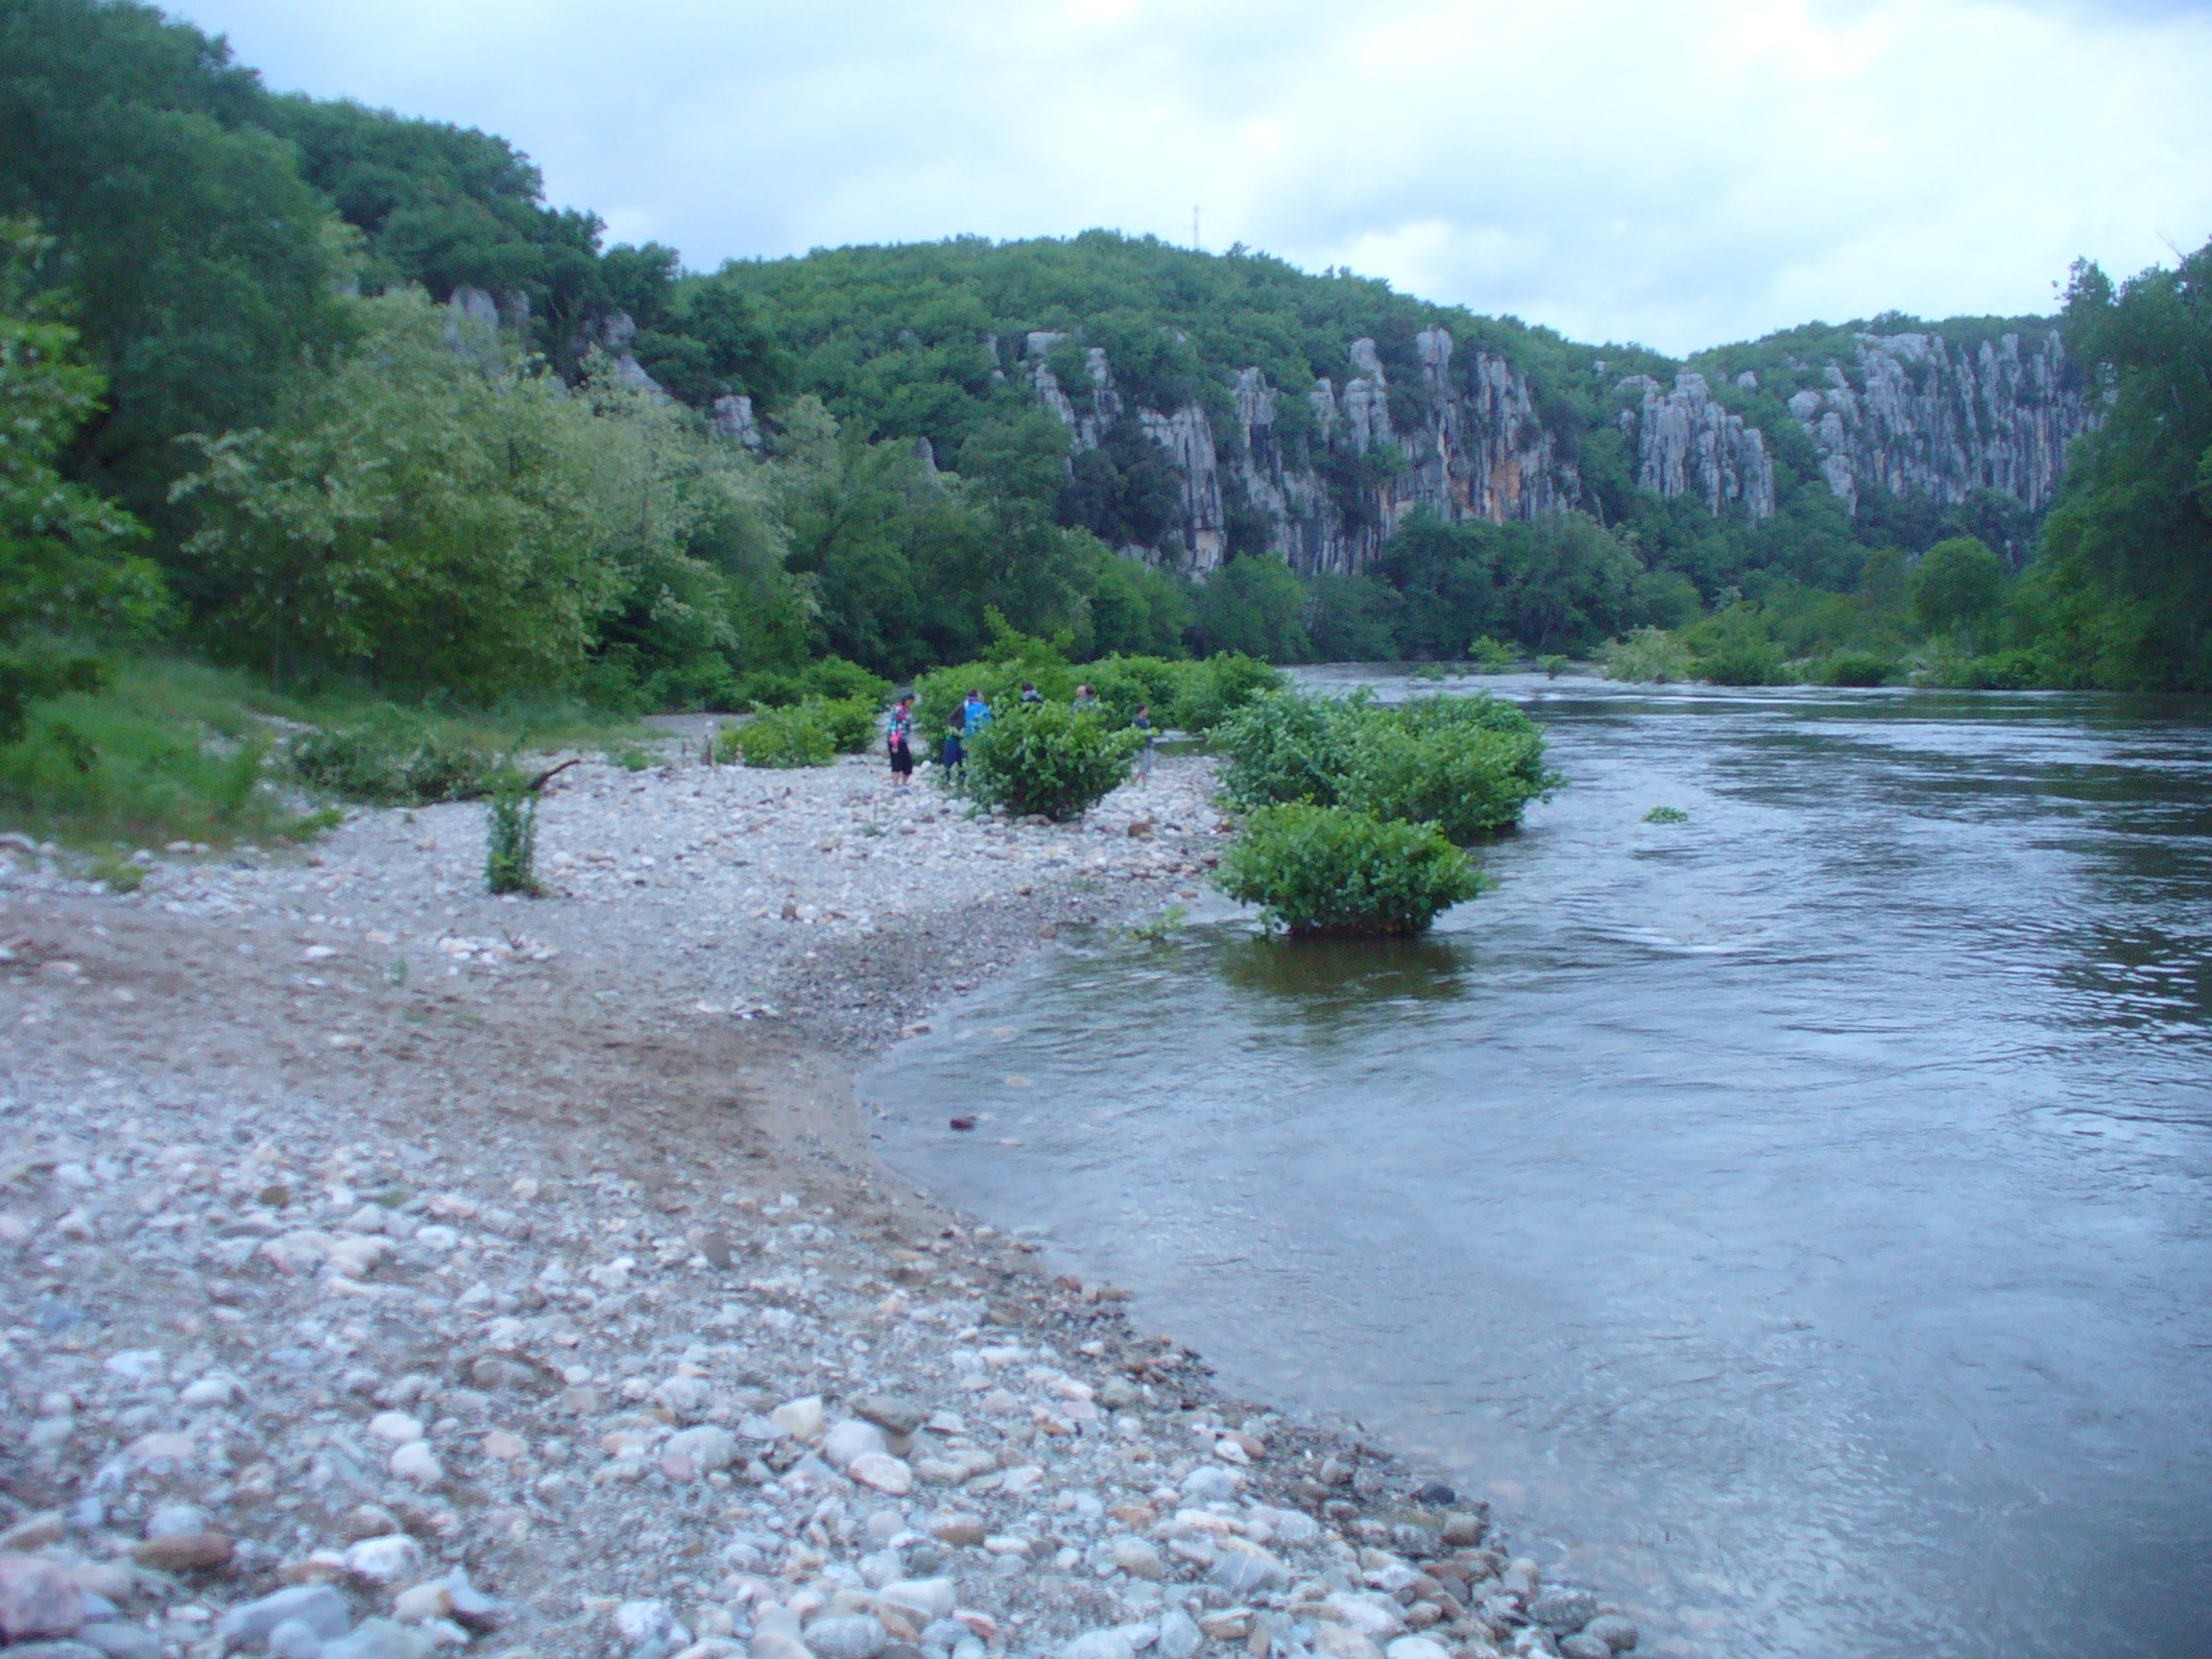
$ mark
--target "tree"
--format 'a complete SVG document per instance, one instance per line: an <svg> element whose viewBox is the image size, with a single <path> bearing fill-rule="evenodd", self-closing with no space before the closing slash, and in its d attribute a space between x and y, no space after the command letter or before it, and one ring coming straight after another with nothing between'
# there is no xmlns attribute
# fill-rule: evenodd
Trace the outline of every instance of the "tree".
<svg viewBox="0 0 2212 1659"><path fill-rule="evenodd" d="M2076 265L2063 312L2070 351L2080 361L2108 365L2109 404L2103 426L2080 441L2069 475L2042 530L2037 585L2048 598L2047 622L2060 654L2096 685L2212 689L2212 243L2167 269L2146 270L2118 288L2094 263Z"/></svg>
<svg viewBox="0 0 2212 1659"><path fill-rule="evenodd" d="M1310 657L1310 646L1303 619L1309 601L1306 589L1281 558L1244 555L1215 571L1197 590L1194 630L1202 656L1231 651L1270 662L1301 661Z"/></svg>
<svg viewBox="0 0 2212 1659"><path fill-rule="evenodd" d="M1972 651L1974 632L1995 614L2005 598L2006 573L2003 561L1977 539L1962 537L1940 541L1931 548L1911 573L1910 586L1913 608L1923 625L1935 634L1959 633Z"/></svg>
<svg viewBox="0 0 2212 1659"><path fill-rule="evenodd" d="M186 459L173 441L180 432L252 425L267 415L305 353L325 351L339 337L333 286L347 272L346 231L319 194L300 177L291 145L252 122L266 101L253 75L230 64L227 48L144 6L78 0L8 0L0 18L0 212L35 215L59 244L49 279L63 271L78 301L84 351L108 378L108 404L83 425L74 470L119 493L142 516L162 519L167 487Z"/></svg>
<svg viewBox="0 0 2212 1659"><path fill-rule="evenodd" d="M273 680L354 672L392 691L447 690L473 700L574 682L600 619L624 588L616 542L654 540L651 467L611 441L614 428L552 377L447 345L445 312L415 292L357 302L364 345L309 385L286 419L271 428L196 437L202 466L175 491L203 516L184 550L204 567L207 628L227 653L266 667Z"/></svg>
<svg viewBox="0 0 2212 1659"><path fill-rule="evenodd" d="M97 410L105 383L100 372L74 360L76 332L58 318L52 300L39 292L38 273L53 245L25 221L0 221L0 742L12 742L23 735L27 703L38 697L98 685L94 660L58 648L68 637L144 629L157 619L166 601L152 564L128 550L145 532L132 517L95 493L61 478L55 464L75 432Z"/></svg>

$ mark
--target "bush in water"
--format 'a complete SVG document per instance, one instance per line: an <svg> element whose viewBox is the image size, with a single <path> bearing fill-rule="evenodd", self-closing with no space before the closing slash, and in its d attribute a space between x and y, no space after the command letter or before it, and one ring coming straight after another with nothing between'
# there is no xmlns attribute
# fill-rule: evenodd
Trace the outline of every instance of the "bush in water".
<svg viewBox="0 0 2212 1659"><path fill-rule="evenodd" d="M1110 727L1102 715L1076 712L1059 704L1015 708L999 716L967 747L962 786L971 797L987 805L1002 805L1013 815L1041 814L1056 822L1077 816L1123 781L1142 742L1142 733Z"/></svg>
<svg viewBox="0 0 2212 1659"><path fill-rule="evenodd" d="M1251 703L1217 728L1213 742L1228 760L1221 773L1223 793L1233 805L1246 809L1299 802L1354 806L1382 818L1438 824L1450 838L1464 843L1517 825L1528 802L1546 796L1563 781L1544 764L1544 733L1517 707L1487 694L1428 696L1386 707L1359 695L1342 701L1282 691Z"/></svg>
<svg viewBox="0 0 2212 1659"><path fill-rule="evenodd" d="M1288 805L1255 811L1222 862L1215 883L1231 898L1262 906L1264 922L1298 935L1399 935L1424 932L1443 910L1478 896L1492 884L1435 826L1389 821L1344 807Z"/></svg>
<svg viewBox="0 0 2212 1659"><path fill-rule="evenodd" d="M1597 652L1605 678L1623 682L1660 684L1689 680L1696 671L1689 650L1663 628L1647 627L1607 642Z"/></svg>

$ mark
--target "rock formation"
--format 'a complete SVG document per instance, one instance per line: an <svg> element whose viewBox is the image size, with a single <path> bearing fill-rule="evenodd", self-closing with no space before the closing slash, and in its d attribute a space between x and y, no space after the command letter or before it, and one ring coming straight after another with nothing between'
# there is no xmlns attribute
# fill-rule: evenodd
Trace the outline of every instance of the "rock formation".
<svg viewBox="0 0 2212 1659"><path fill-rule="evenodd" d="M1638 457L1637 488L1671 497L1695 493L1717 517L1739 509L1757 520L1773 517L1777 504L1773 470L1763 432L1719 403L1703 374L1687 371L1678 374L1671 392L1651 376L1639 374L1621 381L1619 391L1641 394L1641 406L1623 410L1617 420Z"/></svg>
<svg viewBox="0 0 2212 1659"><path fill-rule="evenodd" d="M1919 493L1952 505L1980 489L1997 490L2040 513L2055 497L2069 444L2094 424L2098 414L2089 393L2068 374L2062 338L2055 327L2033 334L2007 333L1972 351L1951 349L1940 334L1860 335L1853 373L1833 360L1824 368L1825 388L1800 390L1788 401L1791 413L1813 437L1829 488L1855 511L1862 492L1882 487L1896 494Z"/></svg>
<svg viewBox="0 0 2212 1659"><path fill-rule="evenodd" d="M1401 407L1420 412L1405 431L1393 422L1388 373L1372 339L1356 339L1348 349L1354 373L1339 390L1325 377L1302 393L1311 415L1310 432L1288 437L1279 418L1286 394L1255 367L1237 373L1230 387L1237 424L1224 446L1205 410L1193 402L1166 412L1140 407L1134 413L1142 434L1168 453L1184 480L1177 545L1146 550L1205 573L1228 557L1229 499L1239 494L1257 517L1266 546L1303 572L1349 573L1361 568L1404 518L1423 507L1450 521L1529 519L1580 499L1577 466L1537 419L1529 387L1503 359L1479 351L1455 372L1453 336L1439 327L1417 336L1420 387ZM1078 404L1045 359L1067 336L1040 330L1024 340L1025 372L1041 403L1069 426L1071 449L1096 448L1112 424L1129 416L1103 349L1087 350L1089 388Z"/></svg>

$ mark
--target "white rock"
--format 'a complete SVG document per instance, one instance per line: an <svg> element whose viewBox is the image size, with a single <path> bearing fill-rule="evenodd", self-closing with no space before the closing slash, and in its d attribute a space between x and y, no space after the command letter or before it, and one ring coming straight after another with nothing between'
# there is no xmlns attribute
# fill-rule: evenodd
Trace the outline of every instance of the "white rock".
<svg viewBox="0 0 2212 1659"><path fill-rule="evenodd" d="M846 1418L830 1427L823 1440L821 1455L833 1468L846 1472L860 1457L871 1455L887 1455L890 1450L888 1442L881 1431L873 1424L857 1419Z"/></svg>
<svg viewBox="0 0 2212 1659"><path fill-rule="evenodd" d="M855 1458L847 1472L854 1480L892 1497L902 1497L910 1493L914 1483L912 1471L904 1461L884 1454L871 1454Z"/></svg>
<svg viewBox="0 0 2212 1659"><path fill-rule="evenodd" d="M819 1396L810 1396L786 1402L770 1413L770 1419L783 1433L803 1442L812 1442L825 1434L828 1425L822 1400Z"/></svg>
<svg viewBox="0 0 2212 1659"><path fill-rule="evenodd" d="M423 1559L421 1548L413 1538L403 1533L395 1533L358 1541L344 1552L344 1566L349 1575L374 1582L389 1583L419 1571Z"/></svg>
<svg viewBox="0 0 2212 1659"><path fill-rule="evenodd" d="M1392 1640L1384 1649L1385 1659L1451 1659L1450 1650L1432 1639L1417 1635L1410 1635Z"/></svg>
<svg viewBox="0 0 2212 1659"><path fill-rule="evenodd" d="M1134 1659L1134 1651L1128 1639L1119 1630L1092 1630L1068 1642L1061 1649L1062 1659Z"/></svg>
<svg viewBox="0 0 2212 1659"><path fill-rule="evenodd" d="M407 1413L394 1410L376 1412L368 1425L370 1432L379 1438L397 1446L419 1441L423 1438L423 1429L419 1420Z"/></svg>
<svg viewBox="0 0 2212 1659"><path fill-rule="evenodd" d="M923 1614L928 1622L950 1617L956 1603L954 1584L949 1577L916 1580L902 1580L886 1586L878 1593L878 1599L895 1607Z"/></svg>
<svg viewBox="0 0 2212 1659"><path fill-rule="evenodd" d="M391 1455L390 1470L394 1476L425 1486L434 1485L444 1480L445 1473L439 1460L426 1443L416 1441L400 1447Z"/></svg>
<svg viewBox="0 0 2212 1659"><path fill-rule="evenodd" d="M228 1405L236 1396L236 1387L230 1379L216 1374L200 1379L187 1385L181 1392L180 1397L181 1405L194 1409Z"/></svg>
<svg viewBox="0 0 2212 1659"><path fill-rule="evenodd" d="M715 1425L704 1425L676 1433L661 1446L662 1456L680 1455L688 1459L697 1473L702 1474L728 1469L735 1459L736 1440L727 1430Z"/></svg>

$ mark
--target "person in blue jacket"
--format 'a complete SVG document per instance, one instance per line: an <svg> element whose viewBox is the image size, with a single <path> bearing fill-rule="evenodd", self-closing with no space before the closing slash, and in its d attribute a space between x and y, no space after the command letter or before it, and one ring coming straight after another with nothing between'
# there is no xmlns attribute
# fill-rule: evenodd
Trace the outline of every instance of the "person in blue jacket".
<svg viewBox="0 0 2212 1659"><path fill-rule="evenodd" d="M962 718L964 737L971 744L992 722L994 713L979 688L971 690L963 706Z"/></svg>

